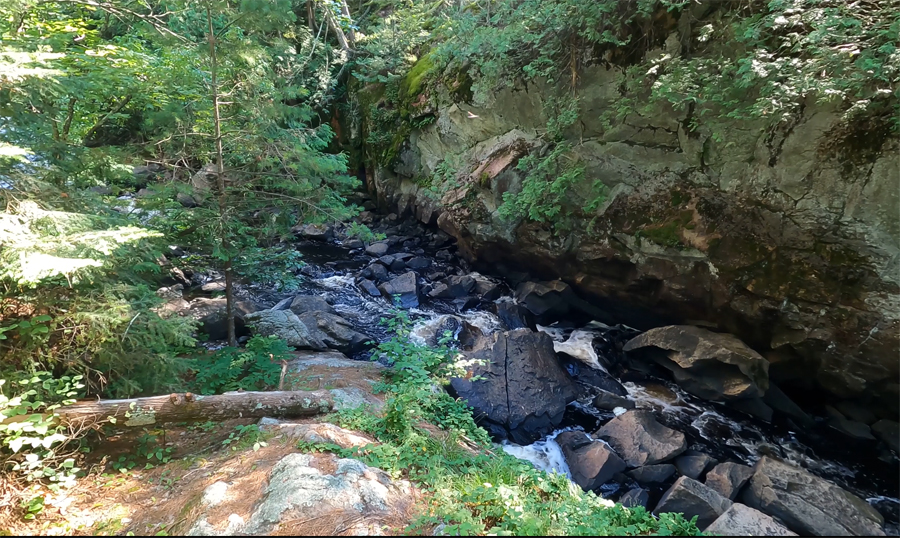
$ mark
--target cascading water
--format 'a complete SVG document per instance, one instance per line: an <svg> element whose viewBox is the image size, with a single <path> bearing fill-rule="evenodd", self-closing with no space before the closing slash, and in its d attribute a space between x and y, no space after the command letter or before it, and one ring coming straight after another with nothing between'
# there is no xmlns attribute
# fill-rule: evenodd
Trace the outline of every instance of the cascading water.
<svg viewBox="0 0 900 538"><path fill-rule="evenodd" d="M890 467L866 455L827 453L823 445L812 446L807 436L781 426L765 423L721 405L700 399L687 393L670 381L643 375L620 380L637 409L654 409L660 422L686 434L690 448L699 449L721 461L733 460L752 465L764 454L773 454L841 486L867 500L886 516L888 532L896 531L900 501L896 497L897 477L883 471ZM355 283L353 273L372 261L368 255L333 244L306 243L300 247L309 266L303 272L313 278L307 279L299 293L320 295L333 305L336 311L358 330L379 341L389 338L389 332L380 321L396 312L386 299L362 292ZM425 298L419 306L407 311L414 324L410 338L419 343L426 343L448 329L455 340L467 328L486 336L505 327L500 318L487 309L492 305L485 303L461 312L453 302ZM603 411L593 408L589 400L570 403L563 428L528 446L502 442L502 449L545 470L569 475L568 467L555 437L562 432L575 428L591 432L625 410ZM607 356L599 342L612 342L616 331L637 334L636 330L621 326L611 327L598 321L577 327L556 324L537 327L551 336L556 351L578 360L583 368L594 368L607 373L616 358ZM244 289L252 296L263 297L270 302L288 296L249 286ZM433 259L434 265L450 274L461 271L450 263ZM493 303L516 302L507 293ZM366 352L353 358L368 358ZM601 494L616 492L601 488Z"/></svg>

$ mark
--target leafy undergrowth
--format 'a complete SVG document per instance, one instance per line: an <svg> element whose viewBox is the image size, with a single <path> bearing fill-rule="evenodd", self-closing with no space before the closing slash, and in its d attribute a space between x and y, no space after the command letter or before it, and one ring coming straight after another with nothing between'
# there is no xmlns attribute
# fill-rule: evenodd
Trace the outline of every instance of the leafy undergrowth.
<svg viewBox="0 0 900 538"><path fill-rule="evenodd" d="M397 336L378 347L375 355L392 361L393 366L387 382L375 389L386 393L385 406L381 414L365 407L338 413L337 421L342 427L365 432L380 442L348 450L335 445L301 443L300 448L309 451L332 451L342 456L361 459L369 465L379 467L397 477L408 478L425 491L429 499L425 512L413 521L407 531L420 534L429 529L447 535L700 535L695 518L689 522L680 514L661 514L656 518L641 507L629 508L613 504L577 487L562 475L545 473L522 461L492 447L488 433L475 424L471 410L439 387L453 374L454 356L444 340L439 348L429 348L409 343L408 319L402 313L392 322Z"/></svg>

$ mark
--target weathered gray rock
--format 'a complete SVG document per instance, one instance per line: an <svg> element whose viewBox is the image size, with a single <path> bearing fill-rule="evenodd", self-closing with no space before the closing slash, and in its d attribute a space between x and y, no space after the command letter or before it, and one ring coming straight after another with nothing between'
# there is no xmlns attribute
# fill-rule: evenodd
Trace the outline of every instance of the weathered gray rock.
<svg viewBox="0 0 900 538"><path fill-rule="evenodd" d="M292 232L296 235L310 240L323 241L329 241L335 238L333 227L325 224L301 224L292 228Z"/></svg>
<svg viewBox="0 0 900 538"><path fill-rule="evenodd" d="M295 520L308 520L334 512L350 512L357 518L365 520L367 517L377 521L377 516L384 516L405 496L409 495L410 485L404 481L394 481L382 470L370 467L357 460L341 458L333 458L334 471L324 472L314 465L314 455L294 453L286 456L273 467L264 495L241 532L252 535L267 534L277 523Z"/></svg>
<svg viewBox="0 0 900 538"><path fill-rule="evenodd" d="M410 271L379 286L382 295L392 302L397 300L402 308L412 308L419 305L418 287L415 273Z"/></svg>
<svg viewBox="0 0 900 538"><path fill-rule="evenodd" d="M768 374L769 362L732 335L713 332L693 326L667 326L649 330L629 341L623 348L626 352L651 347L669 351L665 354L652 352L651 357L670 370L678 383L688 391L706 399L715 400L730 400L761 397L769 387Z"/></svg>
<svg viewBox="0 0 900 538"><path fill-rule="evenodd" d="M635 409L636 405L632 400L598 388L598 395L594 398L593 405L598 409L612 411L617 408L623 408L627 410Z"/></svg>
<svg viewBox="0 0 900 538"><path fill-rule="evenodd" d="M382 242L377 242L379 243L374 243L365 248L365 252L372 256L379 257L384 255L388 253L389 247L388 243Z"/></svg>
<svg viewBox="0 0 900 538"><path fill-rule="evenodd" d="M476 348L464 354L466 360L475 362L468 369L473 375L482 376L482 380L473 381L468 378L455 378L451 380L451 388L474 409L476 419L493 434L500 437L508 437L517 444L528 444L553 430L562 420L566 405L575 399L579 389L557 362L553 349L552 341L548 335L524 329L495 333L483 339Z"/></svg>
<svg viewBox="0 0 900 538"><path fill-rule="evenodd" d="M655 514L666 512L674 512L683 513L687 519L697 516L697 526L702 529L710 525L734 503L720 495L715 491L699 482L688 477L683 476L678 479L663 496L654 511Z"/></svg>
<svg viewBox="0 0 900 538"><path fill-rule="evenodd" d="M359 287L364 291L371 296L376 297L381 296L381 292L375 284L375 283L370 280L366 279L361 279L358 283Z"/></svg>
<svg viewBox="0 0 900 538"><path fill-rule="evenodd" d="M183 192L176 193L176 201L180 203L183 207L188 209L197 207L201 204L191 195Z"/></svg>
<svg viewBox="0 0 900 538"><path fill-rule="evenodd" d="M671 464L658 464L654 465L648 465L637 468L627 472L626 474L638 482L643 485L663 483L675 474L676 470L675 466Z"/></svg>
<svg viewBox="0 0 900 538"><path fill-rule="evenodd" d="M724 497L734 500L741 489L753 474L753 469L748 466L732 462L727 462L716 465L707 475L705 480L705 484L716 491Z"/></svg>
<svg viewBox="0 0 900 538"><path fill-rule="evenodd" d="M290 310L299 316L300 315L309 312L319 311L335 315L337 314L333 307L323 297L311 295L296 295L290 303Z"/></svg>
<svg viewBox="0 0 900 538"><path fill-rule="evenodd" d="M602 442L593 439L584 432L576 431L562 433L555 438L561 448L574 482L586 490L594 490L604 483L612 479L615 474L625 470L626 465L609 446Z"/></svg>
<svg viewBox="0 0 900 538"><path fill-rule="evenodd" d="M706 470L717 463L715 459L706 454L694 451L688 451L674 459L674 464L677 471L682 475L693 479L698 480Z"/></svg>
<svg viewBox="0 0 900 538"><path fill-rule="evenodd" d="M263 336L275 336L284 340L287 344L296 348L324 350L327 346L320 340L315 339L305 324L291 310L263 310L245 316L246 323L251 327L256 334Z"/></svg>
<svg viewBox="0 0 900 538"><path fill-rule="evenodd" d="M372 339L367 335L356 331L348 321L337 315L322 311L310 311L297 316L310 332L311 341L321 342L330 349L335 349L348 354L356 353L366 348Z"/></svg>
<svg viewBox="0 0 900 538"><path fill-rule="evenodd" d="M652 412L643 410L631 410L611 420L596 432L594 436L607 441L630 467L637 467L664 462L684 452L686 445L684 434L661 425L653 416Z"/></svg>
<svg viewBox="0 0 900 538"><path fill-rule="evenodd" d="M649 493L647 490L640 488L635 488L626 492L619 498L617 502L622 505L629 508L640 506L646 509L649 501Z"/></svg>
<svg viewBox="0 0 900 538"><path fill-rule="evenodd" d="M743 490L742 501L749 506L780 519L793 531L803 535L832 536L850 535L859 536L872 535L883 536L883 517L865 501L835 485L815 476L804 470L764 455L756 464L749 486Z"/></svg>
<svg viewBox="0 0 900 538"><path fill-rule="evenodd" d="M708 535L737 536L798 536L792 532L771 517L759 511L739 503L735 503L703 531Z"/></svg>
<svg viewBox="0 0 900 538"><path fill-rule="evenodd" d="M888 445L888 447L896 453L900 454L900 425L898 422L887 420L879 420L871 426L872 433Z"/></svg>

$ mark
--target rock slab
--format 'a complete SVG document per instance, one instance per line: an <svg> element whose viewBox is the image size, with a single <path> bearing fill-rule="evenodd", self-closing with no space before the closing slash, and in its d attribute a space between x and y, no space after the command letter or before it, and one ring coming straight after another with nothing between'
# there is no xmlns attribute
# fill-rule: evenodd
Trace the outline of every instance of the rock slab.
<svg viewBox="0 0 900 538"><path fill-rule="evenodd" d="M793 531L801 535L832 536L850 535L855 536L884 536L882 516L864 500L798 467L765 456L757 462L748 488L743 491L742 500L749 506L780 519Z"/></svg>
<svg viewBox="0 0 900 538"><path fill-rule="evenodd" d="M629 467L637 467L664 462L684 452L686 445L684 434L666 427L658 423L651 412L643 410L631 410L611 420L596 432L594 436L607 441L623 459Z"/></svg>
<svg viewBox="0 0 900 538"><path fill-rule="evenodd" d="M476 420L497 437L510 439L517 444L529 444L556 428L562 420L566 405L577 397L578 387L560 366L554 353L552 339L544 333L535 333L525 328L493 334L485 338L472 350L464 354L468 373L483 379L473 381L470 376L451 379L451 388L473 408Z"/></svg>
<svg viewBox="0 0 900 538"><path fill-rule="evenodd" d="M727 510L731 507L733 503L705 485L688 477L679 478L663 496L654 511L655 514L666 512L674 512L683 513L687 520L697 515L697 526L702 529L710 525Z"/></svg>
<svg viewBox="0 0 900 538"><path fill-rule="evenodd" d="M577 431L561 433L556 439L562 450L574 482L586 490L593 490L613 478L615 474L625 470L626 465L610 447L604 443L593 439L583 432Z"/></svg>
<svg viewBox="0 0 900 538"><path fill-rule="evenodd" d="M677 382L688 391L705 399L721 401L762 397L769 385L768 374L769 363L765 358L732 335L713 332L693 326L666 326L649 330L627 342L623 349L627 352L649 347L667 350L666 354L652 353L652 358L671 371Z"/></svg>
<svg viewBox="0 0 900 538"><path fill-rule="evenodd" d="M736 536L798 536L792 532L771 517L759 511L739 503L735 503L710 525L703 532L709 535Z"/></svg>
<svg viewBox="0 0 900 538"><path fill-rule="evenodd" d="M751 467L732 462L726 462L715 466L707 475L705 481L706 485L713 489L723 496L733 501L740 490L747 482L753 474L753 470Z"/></svg>

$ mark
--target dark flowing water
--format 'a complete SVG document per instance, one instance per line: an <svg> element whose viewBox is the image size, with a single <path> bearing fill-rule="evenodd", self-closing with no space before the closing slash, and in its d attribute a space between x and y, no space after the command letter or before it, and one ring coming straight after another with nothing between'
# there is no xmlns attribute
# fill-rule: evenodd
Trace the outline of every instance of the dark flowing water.
<svg viewBox="0 0 900 538"><path fill-rule="evenodd" d="M705 452L720 461L736 461L751 465L764 455L775 455L845 488L866 500L885 516L887 533L896 535L900 518L900 474L896 457L886 459L873 444L853 444L845 437L821 427L808 431L792 430L788 424L777 420L770 424L720 405L690 395L670 381L635 372L629 372L619 378L639 408L654 409L661 423L685 433L690 448ZM308 265L303 271L308 277L298 293L321 295L333 304L336 311L359 330L382 342L391 336L380 321L391 314L392 308L384 298L370 296L360 291L354 283L354 274L373 259L360 251L352 251L336 243L303 242L297 246ZM597 322L575 326L563 320L548 327L537 326L554 338L557 351L580 357L582 361L568 359L563 362L571 374L581 375L592 367L583 362L616 360L603 355L613 349L613 343L638 333L624 326L610 326ZM415 325L412 338L421 341L450 315L487 335L503 328L503 323L491 311L491 303L483 302L461 313L452 302L423 298L421 306L408 310ZM554 434L526 447L503 443L505 450L546 470L569 474ZM598 411L586 401L570 403L562 429L579 428L590 433L615 415L610 412ZM291 294L278 293L258 287L246 286L243 291L263 303L271 304ZM466 274L457 261L441 261L431 254L433 270L450 274ZM621 486L611 483L600 488L601 495L616 500ZM666 486L651 490L651 503L657 500ZM515 301L503 283L504 295L496 301ZM354 358L367 359L370 353L361 353Z"/></svg>

